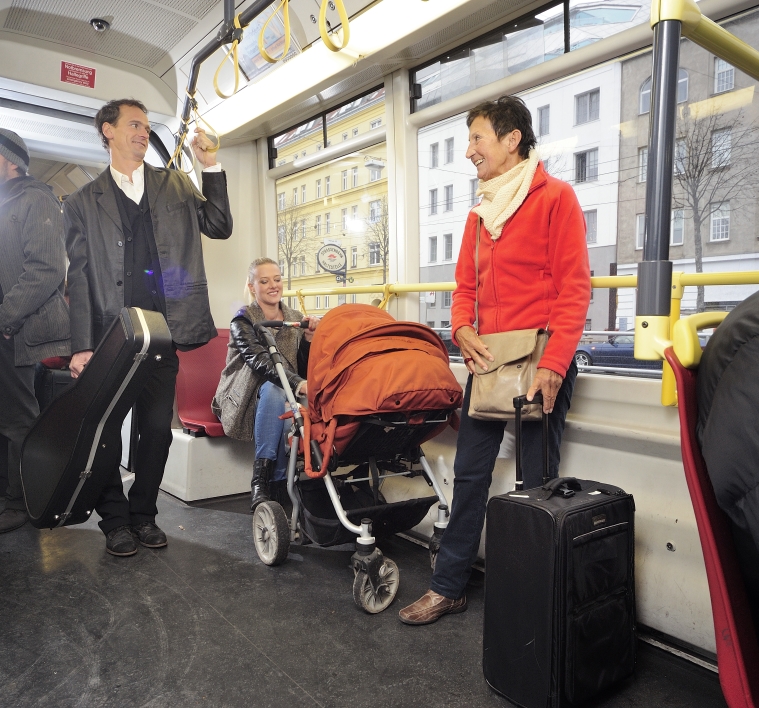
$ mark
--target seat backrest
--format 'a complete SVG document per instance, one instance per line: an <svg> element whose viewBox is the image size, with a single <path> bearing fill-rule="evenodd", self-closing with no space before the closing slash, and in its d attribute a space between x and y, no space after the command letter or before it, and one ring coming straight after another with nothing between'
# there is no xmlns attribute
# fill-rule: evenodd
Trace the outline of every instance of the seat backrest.
<svg viewBox="0 0 759 708"><path fill-rule="evenodd" d="M204 346L185 352L178 352L179 366L176 388L176 394L178 415L185 429L197 435L207 435L211 437L224 437L222 425L211 410L211 403L216 391L226 360L229 337L229 329L218 329L218 335Z"/></svg>
<svg viewBox="0 0 759 708"><path fill-rule="evenodd" d="M682 366L672 348L667 348L665 355L675 374L681 430L681 446L685 474L694 510L703 552L711 599L715 630L720 683L729 708L759 708L759 647L733 541L729 519L718 505L696 435L698 415L696 383L697 373Z"/></svg>

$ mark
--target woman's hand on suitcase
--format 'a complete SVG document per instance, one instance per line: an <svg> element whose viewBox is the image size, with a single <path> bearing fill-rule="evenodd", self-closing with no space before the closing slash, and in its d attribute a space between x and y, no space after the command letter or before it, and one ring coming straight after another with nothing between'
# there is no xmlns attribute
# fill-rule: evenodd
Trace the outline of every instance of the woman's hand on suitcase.
<svg viewBox="0 0 759 708"><path fill-rule="evenodd" d="M552 412L558 392L563 382L563 378L558 373L546 368L538 368L532 384L526 395L528 401L532 401L536 392L541 391L543 396L543 411L547 414Z"/></svg>
<svg viewBox="0 0 759 708"><path fill-rule="evenodd" d="M495 361L493 355L488 351L488 347L482 341L472 326L458 328L455 335L456 341L459 346L464 363L466 367L472 374L476 373L475 364L485 371L489 369L487 362Z"/></svg>
<svg viewBox="0 0 759 708"><path fill-rule="evenodd" d="M69 367L72 378L77 379L89 361L93 354L93 350L85 350L72 355Z"/></svg>

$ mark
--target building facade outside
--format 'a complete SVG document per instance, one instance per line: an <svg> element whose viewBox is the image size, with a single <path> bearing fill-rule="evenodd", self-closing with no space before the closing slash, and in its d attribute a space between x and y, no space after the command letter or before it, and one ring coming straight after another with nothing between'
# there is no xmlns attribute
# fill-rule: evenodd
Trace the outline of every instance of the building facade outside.
<svg viewBox="0 0 759 708"><path fill-rule="evenodd" d="M674 163L672 216L670 223L670 255L675 271L692 272L759 270L759 210L757 206L757 178L755 166L759 136L759 103L754 80L690 41L681 42ZM647 52L622 62L622 94L620 136L620 163L624 177L620 182L618 234L618 271L620 275L635 274L643 255L650 106L651 53ZM680 307L685 315L699 310L730 309L757 290L757 286L708 286L701 289L687 287ZM752 11L723 24L726 29L753 47L759 40L759 12ZM635 290L619 290L617 321L620 329L632 328L635 315Z"/></svg>

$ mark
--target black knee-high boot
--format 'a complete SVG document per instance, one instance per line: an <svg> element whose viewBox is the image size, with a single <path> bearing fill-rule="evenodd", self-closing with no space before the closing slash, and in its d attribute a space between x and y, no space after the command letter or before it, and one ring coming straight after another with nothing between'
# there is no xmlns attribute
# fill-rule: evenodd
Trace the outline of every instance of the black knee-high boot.
<svg viewBox="0 0 759 708"><path fill-rule="evenodd" d="M270 492L269 485L271 477L275 467L275 460L267 459L256 459L254 463L254 471L251 486L252 492L251 511L255 510L256 506L263 502L270 501Z"/></svg>

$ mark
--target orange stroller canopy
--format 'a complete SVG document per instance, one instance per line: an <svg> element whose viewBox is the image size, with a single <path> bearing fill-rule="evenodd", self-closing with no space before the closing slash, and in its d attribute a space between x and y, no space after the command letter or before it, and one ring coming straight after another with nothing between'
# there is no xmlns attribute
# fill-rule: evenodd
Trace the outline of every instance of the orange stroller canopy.
<svg viewBox="0 0 759 708"><path fill-rule="evenodd" d="M316 330L310 349L308 372L308 412L311 423L311 437L319 442L324 459L322 471L326 470L334 443L338 454L345 448L357 426L356 417L400 412L409 415L413 424L413 414L430 411L455 410L462 404L462 390L450 369L447 350L435 332L422 324L395 320L391 315L373 306L347 303L327 313ZM348 428L341 434L336 431L345 424Z"/></svg>

